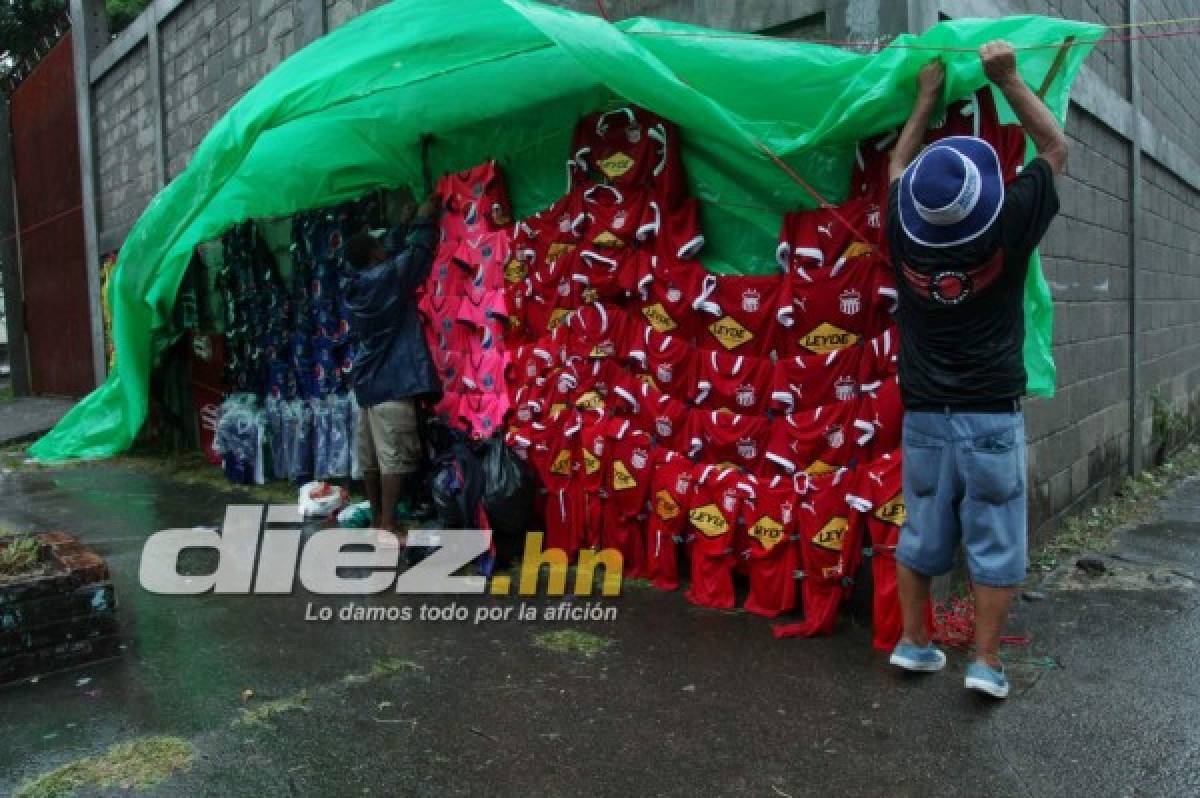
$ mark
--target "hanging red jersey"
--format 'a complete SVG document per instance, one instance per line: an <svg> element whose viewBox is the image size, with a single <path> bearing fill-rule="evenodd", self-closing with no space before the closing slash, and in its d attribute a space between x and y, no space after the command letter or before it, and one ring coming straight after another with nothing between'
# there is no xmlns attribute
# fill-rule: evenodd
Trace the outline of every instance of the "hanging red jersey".
<svg viewBox="0 0 1200 798"><path fill-rule="evenodd" d="M766 458L789 474L804 471L812 475L822 474L837 470L866 455L876 429L872 423L859 418L859 402L839 402L775 419L767 445Z"/></svg>
<svg viewBox="0 0 1200 798"><path fill-rule="evenodd" d="M797 511L804 488L792 477L777 476L768 480L760 480L755 485L755 499L747 503L745 544L747 548L741 555L748 560L750 589L743 606L749 612L768 617L775 617L794 608L796 601L796 573L799 567L798 548L795 541Z"/></svg>
<svg viewBox="0 0 1200 798"><path fill-rule="evenodd" d="M768 447L771 423L766 417L714 411L697 411L690 414L689 432L690 438L690 456L702 458L705 462L732 465L756 473L761 470Z"/></svg>
<svg viewBox="0 0 1200 798"><path fill-rule="evenodd" d="M857 400L862 347L856 346L826 353L803 353L780 359L775 363L772 386L772 407L786 415L837 402L847 402Z"/></svg>
<svg viewBox="0 0 1200 798"><path fill-rule="evenodd" d="M603 509L604 481L609 471L611 449L607 441L608 428L611 420L602 410L589 409L580 413L581 428L579 438L580 445L578 479L574 489L582 495L581 542L582 548L598 548L602 545L604 513Z"/></svg>
<svg viewBox="0 0 1200 798"><path fill-rule="evenodd" d="M566 348L570 355L596 359L625 357L629 350L629 333L633 327L625 309L615 304L598 302L577 307L563 322L566 338Z"/></svg>
<svg viewBox="0 0 1200 798"><path fill-rule="evenodd" d="M662 391L646 383L639 383L632 391L632 395L624 397L633 409L633 414L642 426L654 435L658 445L680 452L686 451L690 445L690 427L689 420L693 412L691 406ZM624 388L617 388L618 392L623 392Z"/></svg>
<svg viewBox="0 0 1200 798"><path fill-rule="evenodd" d="M698 332L700 349L704 349L767 356L773 351L779 326L777 315L784 296L785 281L782 275L710 275L705 278L699 300L694 306L702 312L702 330Z"/></svg>
<svg viewBox="0 0 1200 798"><path fill-rule="evenodd" d="M638 339L631 337L629 356L635 362L634 373L649 379L653 386L680 399L691 399L695 384L698 356L691 340L661 332L647 324Z"/></svg>
<svg viewBox="0 0 1200 798"><path fill-rule="evenodd" d="M846 501L855 513L850 524L865 528L869 533L873 588L873 645L878 650L889 651L896 645L902 635L902 620L897 593L895 551L906 516L900 452L895 451L859 468L846 496Z"/></svg>
<svg viewBox="0 0 1200 798"><path fill-rule="evenodd" d="M653 113L641 108L631 106L584 117L577 126L573 143L573 157L576 163L606 182L621 187L655 186L672 201L682 195L686 188L675 126Z"/></svg>
<svg viewBox="0 0 1200 798"><path fill-rule="evenodd" d="M660 255L643 255L641 263L641 275L639 279L640 311L648 323L660 332L684 339L690 339L702 330L702 324L708 324L712 320L703 318L694 306L702 297L706 289L711 292L713 278L698 261L682 261Z"/></svg>
<svg viewBox="0 0 1200 798"><path fill-rule="evenodd" d="M859 142L856 151L855 163L852 172L850 187L850 199L870 196L882 205L886 202L887 192L890 185L890 154L898 138L898 130L893 129Z"/></svg>
<svg viewBox="0 0 1200 798"><path fill-rule="evenodd" d="M697 359L695 403L701 409L724 411L740 414L759 415L764 414L770 401L774 369L774 364L770 358L739 354L732 352L707 351L700 353Z"/></svg>
<svg viewBox="0 0 1200 798"><path fill-rule="evenodd" d="M576 229L581 231L580 247L598 252L625 250L635 245L643 228L652 232L658 223L659 214L653 202L652 194L646 189L621 189L612 185L597 184L582 192L582 204L581 217L576 220Z"/></svg>
<svg viewBox="0 0 1200 798"><path fill-rule="evenodd" d="M735 555L733 549L735 531L739 522L743 500L754 496L753 488L736 469L702 464L692 470L692 493L688 516L688 526L691 542L691 583L686 594L687 601L697 605L718 608L732 608L735 604L732 576Z"/></svg>
<svg viewBox="0 0 1200 798"><path fill-rule="evenodd" d="M643 578L645 574L644 558L646 549L643 534L647 516L647 502L653 470L653 440L649 434L637 428L630 419L611 419L607 428L609 455L607 476L604 487L604 517L602 547L620 550L624 560L624 576L632 578Z"/></svg>
<svg viewBox="0 0 1200 798"><path fill-rule="evenodd" d="M803 575L802 584L803 622L776 626L773 630L774 637L810 636L827 635L833 631L840 603L847 594L861 554L861 536L850 522L845 496L844 473L840 471L812 479L797 511L797 526Z"/></svg>
<svg viewBox="0 0 1200 798"><path fill-rule="evenodd" d="M829 269L794 269L789 277L789 298L781 307L779 319L783 329L779 349L784 356L806 353L824 353L853 346L865 338L873 337L885 331L891 324L897 296L893 277L885 262L876 254L842 260Z"/></svg>
<svg viewBox="0 0 1200 798"><path fill-rule="evenodd" d="M828 207L785 214L776 258L784 271L795 273L799 270L809 271L835 267L840 263L870 252L883 244L883 209L875 197L867 196L851 200L836 208Z"/></svg>
<svg viewBox="0 0 1200 798"><path fill-rule="evenodd" d="M898 373L898 356L899 346L898 333L894 327L890 327L881 334L865 342L860 353L858 380L860 384L871 384Z"/></svg>
<svg viewBox="0 0 1200 798"><path fill-rule="evenodd" d="M637 237L639 241L653 241L656 251L669 258L680 260L695 259L705 244L700 218L700 202L694 198L689 197L682 200L674 207L664 204L657 198L650 200L645 220L638 230Z"/></svg>
<svg viewBox="0 0 1200 798"><path fill-rule="evenodd" d="M534 423L523 428L528 436L529 461L538 475L547 494L545 506L545 528L544 548L561 548L572 558L581 546L582 493L573 489L578 466L579 436L582 426L577 414L564 412L558 419L546 424Z"/></svg>
<svg viewBox="0 0 1200 798"><path fill-rule="evenodd" d="M891 376L877 382L862 384L858 412L859 426L870 425L872 434L865 457L868 461L898 448L901 442L904 410L897 377Z"/></svg>
<svg viewBox="0 0 1200 798"><path fill-rule="evenodd" d="M655 451L650 500L651 510L646 531L646 575L655 587L664 590L677 590L680 584L679 555L684 540L683 535L690 503L693 463L678 452L659 446Z"/></svg>

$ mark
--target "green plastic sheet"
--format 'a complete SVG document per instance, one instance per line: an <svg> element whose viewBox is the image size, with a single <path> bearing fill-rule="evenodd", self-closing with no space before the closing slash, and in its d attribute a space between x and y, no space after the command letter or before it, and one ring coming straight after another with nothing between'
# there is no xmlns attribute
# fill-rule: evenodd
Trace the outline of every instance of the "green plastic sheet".
<svg viewBox="0 0 1200 798"><path fill-rule="evenodd" d="M844 199L855 141L903 123L914 101L916 72L937 55L947 64L947 99L965 96L986 83L974 48L996 37L1020 46L1019 70L1029 85L1040 88L1061 50L1053 45L1074 38L1044 96L1062 121L1072 80L1103 27L1035 16L943 22L920 36L903 36L878 54L866 55L821 45L730 33L646 18L614 23L525 0L472 0L467 14L461 0L394 2L355 19L292 56L258 83L218 122L196 151L187 169L151 202L121 249L111 289L116 363L107 380L30 449L38 461L107 457L129 448L146 418L151 371L174 338L170 311L194 248L244 219L282 216L351 199L376 188L421 184L420 137L431 133L434 171L447 173L496 157L504 168L518 216L545 206L565 191L565 161L573 128L580 115L621 102L637 103L676 121L682 131L692 192L704 202L705 266L721 273L762 273L770 270L782 213L817 203L764 154L763 147L780 156L826 199ZM1053 393L1052 312L1049 292L1036 259L1027 285L1027 366L1032 394Z"/></svg>

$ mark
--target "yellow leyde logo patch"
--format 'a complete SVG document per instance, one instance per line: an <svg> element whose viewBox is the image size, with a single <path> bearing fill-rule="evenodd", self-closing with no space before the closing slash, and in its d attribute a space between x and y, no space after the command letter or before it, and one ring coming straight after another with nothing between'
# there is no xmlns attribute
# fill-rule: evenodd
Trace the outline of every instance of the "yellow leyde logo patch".
<svg viewBox="0 0 1200 798"><path fill-rule="evenodd" d="M735 319L729 316L725 316L709 325L708 329L719 342L728 350L733 350L749 342L754 338L753 334Z"/></svg>
<svg viewBox="0 0 1200 798"><path fill-rule="evenodd" d="M811 539L814 544L827 550L841 552L845 534L848 529L848 520L844 517L834 517Z"/></svg>
<svg viewBox="0 0 1200 798"><path fill-rule="evenodd" d="M885 504L879 507L875 510L874 515L879 520L898 526L902 526L906 520L906 507L903 494L898 494Z"/></svg>
<svg viewBox="0 0 1200 798"><path fill-rule="evenodd" d="M748 535L759 542L765 550L770 551L783 540L784 526L768 516L763 516L748 531Z"/></svg>
<svg viewBox="0 0 1200 798"><path fill-rule="evenodd" d="M570 450L564 449L559 452L555 458L551 466L551 472L557 475L564 476L569 475L572 467Z"/></svg>
<svg viewBox="0 0 1200 798"><path fill-rule="evenodd" d="M663 520L671 520L678 517L680 513L680 507L668 490L660 490L655 496L655 509L658 516Z"/></svg>
<svg viewBox="0 0 1200 798"><path fill-rule="evenodd" d="M728 533L728 522L715 504L710 503L701 507L689 510L689 519L692 525L708 538L716 538Z"/></svg>
<svg viewBox="0 0 1200 798"><path fill-rule="evenodd" d="M824 354L834 351L845 349L857 343L860 337L856 334L849 332L827 322L823 322L801 337L799 342L802 347L813 353Z"/></svg>
<svg viewBox="0 0 1200 798"><path fill-rule="evenodd" d="M612 486L614 490L624 490L633 488L637 486L637 482L624 463L618 460L613 463L613 475Z"/></svg>
<svg viewBox="0 0 1200 798"><path fill-rule="evenodd" d="M523 281L527 276L527 270L525 264L518 259L514 258L506 264L504 272L504 277L507 283L514 284Z"/></svg>
<svg viewBox="0 0 1200 798"><path fill-rule="evenodd" d="M678 326L671 316L667 312L661 303L656 303L642 308L642 313L653 328L659 332L666 333L674 330Z"/></svg>
<svg viewBox="0 0 1200 798"><path fill-rule="evenodd" d="M603 173L610 179L618 178L624 175L632 169L635 164L635 160L630 156L621 152L617 152L610 156L600 160L597 164Z"/></svg>

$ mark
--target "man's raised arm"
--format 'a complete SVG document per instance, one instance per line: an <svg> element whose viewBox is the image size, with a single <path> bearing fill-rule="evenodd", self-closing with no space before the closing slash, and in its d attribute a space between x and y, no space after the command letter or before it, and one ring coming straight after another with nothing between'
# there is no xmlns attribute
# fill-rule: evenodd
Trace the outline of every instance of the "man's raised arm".
<svg viewBox="0 0 1200 798"><path fill-rule="evenodd" d="M919 151L927 129L930 118L941 96L945 79L945 67L939 60L934 60L923 66L918 75L918 94L916 102L891 154L889 164L889 182L900 178Z"/></svg>
<svg viewBox="0 0 1200 798"><path fill-rule="evenodd" d="M1006 42L997 40L983 45L980 50L980 57L985 74L1002 93L1015 113L1020 123L1033 142L1038 155L1046 161L1056 175L1064 173L1067 159L1067 141L1054 116L1044 103L1021 78L1017 72L1015 50Z"/></svg>

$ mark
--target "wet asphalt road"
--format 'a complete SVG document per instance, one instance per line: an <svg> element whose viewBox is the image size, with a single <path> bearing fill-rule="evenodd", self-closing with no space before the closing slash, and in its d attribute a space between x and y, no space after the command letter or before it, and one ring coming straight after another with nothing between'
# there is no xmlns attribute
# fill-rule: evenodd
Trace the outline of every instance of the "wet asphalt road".
<svg viewBox="0 0 1200 798"><path fill-rule="evenodd" d="M627 585L612 623L305 623L307 602L336 607L352 601L308 596L167 598L144 593L136 583L141 544L155 529L219 524L228 497L214 490L170 483L142 470L100 464L58 471L24 471L0 476L0 527L72 530L110 561L128 647L120 660L0 690L0 794L10 794L23 779L138 736L168 734L190 739L197 751L193 766L150 792L162 796L546 795L1187 796L1200 794L1200 625L1191 573L1200 572L1200 482L1187 483L1163 508L1161 517L1123 537L1117 548L1125 582L1068 583L1016 608L1012 630L1032 636L1032 645L1008 649L1015 692L1005 704L990 703L962 691L963 656L952 652L946 673L913 679L892 669L870 646L869 619L847 613L832 639L775 641L763 618L690 608L681 596ZM613 641L596 656L543 650L534 636L553 628L578 628ZM239 723L244 689L256 691L248 707L296 696L300 707L255 724ZM447 605L449 598L353 598L356 604ZM1151 561L1175 576L1149 579L1139 571ZM508 605L513 599L474 598L466 603ZM392 663L396 672L370 675L378 663ZM1026 664L1050 656L1059 667Z"/></svg>

